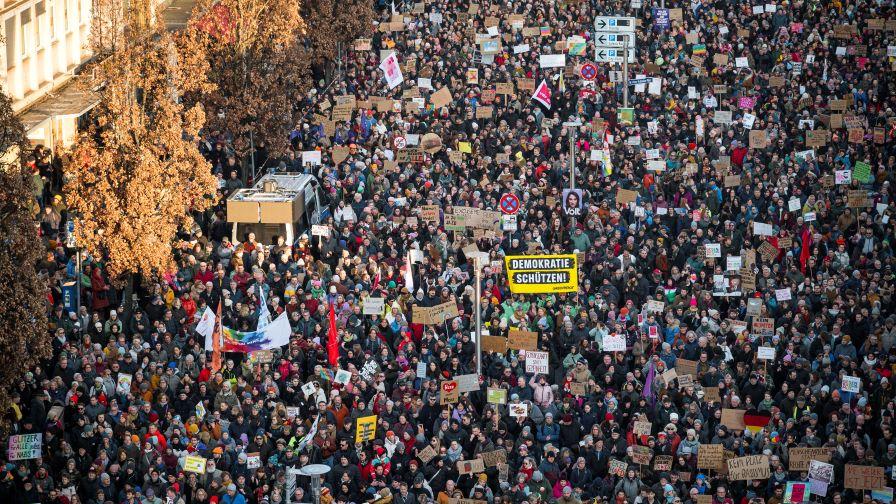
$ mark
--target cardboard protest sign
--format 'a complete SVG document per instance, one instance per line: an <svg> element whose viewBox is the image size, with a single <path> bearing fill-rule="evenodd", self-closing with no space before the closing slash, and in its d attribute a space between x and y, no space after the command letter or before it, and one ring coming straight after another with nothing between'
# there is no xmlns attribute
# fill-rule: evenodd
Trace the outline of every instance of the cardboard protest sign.
<svg viewBox="0 0 896 504"><path fill-rule="evenodd" d="M609 463L608 472L615 475L620 477L624 477L628 465L626 462L615 459L611 459Z"/></svg>
<svg viewBox="0 0 896 504"><path fill-rule="evenodd" d="M458 402L460 392L457 381L453 380L446 380L441 382L440 387L440 405L453 404Z"/></svg>
<svg viewBox="0 0 896 504"><path fill-rule="evenodd" d="M725 464L724 455L724 447L720 444L706 444L699 447L697 462L697 467L703 469L708 469L719 470Z"/></svg>
<svg viewBox="0 0 896 504"><path fill-rule="evenodd" d="M658 455L653 458L653 467L654 471L660 472L667 471L671 470L673 461L673 455Z"/></svg>
<svg viewBox="0 0 896 504"><path fill-rule="evenodd" d="M485 467L495 467L501 463L505 463L507 459L507 454L506 450L502 448L497 450L486 452L479 453Z"/></svg>
<svg viewBox="0 0 896 504"><path fill-rule="evenodd" d="M616 202L623 205L628 205L628 203L632 203L636 202L639 193L636 191L619 188L617 191Z"/></svg>
<svg viewBox="0 0 896 504"><path fill-rule="evenodd" d="M436 450L431 445L427 445L424 449L419 452L417 456L425 465L437 455Z"/></svg>
<svg viewBox="0 0 896 504"><path fill-rule="evenodd" d="M482 341L481 346L484 352L485 351L504 353L507 349L508 342L506 338L500 336L482 335Z"/></svg>
<svg viewBox="0 0 896 504"><path fill-rule="evenodd" d="M697 375L697 368L698 362L696 361L685 359L677 359L676 362L675 368L679 375Z"/></svg>
<svg viewBox="0 0 896 504"><path fill-rule="evenodd" d="M633 432L637 435L642 436L650 436L652 431L652 423L648 421L634 421Z"/></svg>
<svg viewBox="0 0 896 504"><path fill-rule="evenodd" d="M635 445L631 447L633 451L632 456L632 460L636 463L643 465L649 465L653 456L653 452L648 446Z"/></svg>
<svg viewBox="0 0 896 504"><path fill-rule="evenodd" d="M848 489L863 490L883 489L886 485L885 467L875 466L866 466L847 464L845 468L844 483L844 487Z"/></svg>
<svg viewBox="0 0 896 504"><path fill-rule="evenodd" d="M823 462L829 462L832 456L831 449L822 447L817 448L809 447L793 447L788 450L789 466L789 471L808 471L812 460Z"/></svg>
<svg viewBox="0 0 896 504"><path fill-rule="evenodd" d="M449 301L438 305L430 307L425 307L417 305L413 306L412 313L412 318L415 323L427 325L435 325L444 323L448 319L457 317L459 314L455 301Z"/></svg>
<svg viewBox="0 0 896 504"><path fill-rule="evenodd" d="M769 460L767 455L752 455L750 456L734 458L727 461L727 465L729 474L728 477L730 481L743 481L755 479L768 479L770 475Z"/></svg>
<svg viewBox="0 0 896 504"><path fill-rule="evenodd" d="M722 410L721 424L726 426L729 430L736 431L741 431L745 430L745 426L743 417L744 415L744 410L724 408Z"/></svg>
<svg viewBox="0 0 896 504"><path fill-rule="evenodd" d="M522 350L538 350L538 333L536 332L519 330L510 330L508 333L507 346L509 349Z"/></svg>
<svg viewBox="0 0 896 504"><path fill-rule="evenodd" d="M450 91L446 85L440 89L430 96L430 99L434 107L437 109L444 107L448 105L452 102L452 96Z"/></svg>
<svg viewBox="0 0 896 504"><path fill-rule="evenodd" d="M484 472L485 468L484 464L482 459L471 459L469 460L458 460L456 464L458 472L462 475L467 474L472 474Z"/></svg>

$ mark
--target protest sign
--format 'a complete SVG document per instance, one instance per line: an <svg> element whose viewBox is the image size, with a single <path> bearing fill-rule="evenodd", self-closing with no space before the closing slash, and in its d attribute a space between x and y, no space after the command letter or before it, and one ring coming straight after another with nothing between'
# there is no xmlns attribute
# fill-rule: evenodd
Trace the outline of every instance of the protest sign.
<svg viewBox="0 0 896 504"><path fill-rule="evenodd" d="M446 380L441 382L440 387L440 405L453 404L458 402L460 393L457 381L453 380Z"/></svg>
<svg viewBox="0 0 896 504"><path fill-rule="evenodd" d="M796 447L792 447L788 449L789 467L789 471L807 471L810 467L811 461L829 462L832 454L830 448Z"/></svg>
<svg viewBox="0 0 896 504"><path fill-rule="evenodd" d="M482 459L470 459L468 460L458 460L456 464L458 472L462 475L469 474L479 473L484 472L485 468L484 464Z"/></svg>
<svg viewBox="0 0 896 504"><path fill-rule="evenodd" d="M729 430L736 431L741 431L745 430L744 418L744 410L724 408L722 410L721 424L726 426Z"/></svg>
<svg viewBox="0 0 896 504"><path fill-rule="evenodd" d="M885 488L886 483L886 479L884 467L876 466L867 466L848 464L845 467L844 484L844 488L859 490L872 490Z"/></svg>
<svg viewBox="0 0 896 504"><path fill-rule="evenodd" d="M728 477L730 481L742 481L756 479L768 479L770 475L768 456L764 455L752 455L750 456L734 458L727 461L727 465L729 474Z"/></svg>
<svg viewBox="0 0 896 504"><path fill-rule="evenodd" d="M578 263L576 254L565 254L563 255L552 255L506 256L505 261L505 269L507 273L508 284L513 294L543 294L573 292L578 291Z"/></svg>
<svg viewBox="0 0 896 504"><path fill-rule="evenodd" d="M412 318L415 323L426 325L431 325L442 324L448 319L457 317L459 314L455 301L449 301L444 303L430 307L426 307L415 305L412 311Z"/></svg>
<svg viewBox="0 0 896 504"><path fill-rule="evenodd" d="M707 469L720 470L725 463L724 454L724 447L720 444L706 444L700 446L697 455L697 467L703 469Z"/></svg>
<svg viewBox="0 0 896 504"><path fill-rule="evenodd" d="M544 374L548 373L548 352L534 351L527 351L525 355L526 359L525 363L526 373Z"/></svg>
<svg viewBox="0 0 896 504"><path fill-rule="evenodd" d="M200 474L205 474L206 471L207 459L196 455L192 455L188 456L184 459L184 464L183 468L185 472L190 472Z"/></svg>
<svg viewBox="0 0 896 504"><path fill-rule="evenodd" d="M490 387L487 390L487 402L493 404L506 404L507 400L507 389Z"/></svg>
<svg viewBox="0 0 896 504"><path fill-rule="evenodd" d="M482 341L481 346L483 351L503 353L507 350L508 344L507 338L499 336L481 335Z"/></svg>
<svg viewBox="0 0 896 504"><path fill-rule="evenodd" d="M643 436L650 436L652 431L652 423L648 421L634 421L633 431L636 435Z"/></svg>
<svg viewBox="0 0 896 504"><path fill-rule="evenodd" d="M649 447L645 446L638 445L634 445L632 448L633 452L631 457L634 462L643 465L649 465L653 456L653 451Z"/></svg>
<svg viewBox="0 0 896 504"><path fill-rule="evenodd" d="M373 440L376 432L377 414L358 418L356 422L356 430L355 443L361 443Z"/></svg>
<svg viewBox="0 0 896 504"><path fill-rule="evenodd" d="M461 393L472 392L480 390L479 375L474 373L470 374L458 375L454 377L454 378L458 386L458 392Z"/></svg>
<svg viewBox="0 0 896 504"><path fill-rule="evenodd" d="M624 335L607 334L602 337L602 349L606 352L613 352L617 351L622 352L626 352L626 339Z"/></svg>
<svg viewBox="0 0 896 504"><path fill-rule="evenodd" d="M538 350L538 333L536 332L519 330L510 330L508 333L507 348L517 350L529 350L534 351Z"/></svg>
<svg viewBox="0 0 896 504"><path fill-rule="evenodd" d="M494 451L484 452L480 453L483 463L485 467L495 467L501 463L505 463L507 459L507 453L505 449L492 450Z"/></svg>
<svg viewBox="0 0 896 504"><path fill-rule="evenodd" d="M379 297L368 297L364 299L363 304L362 313L365 315L377 315L382 314L384 308L385 302L385 298Z"/></svg>
<svg viewBox="0 0 896 504"><path fill-rule="evenodd" d="M8 442L7 459L11 461L40 458L42 449L42 438L43 434L39 433L15 435L9 437Z"/></svg>

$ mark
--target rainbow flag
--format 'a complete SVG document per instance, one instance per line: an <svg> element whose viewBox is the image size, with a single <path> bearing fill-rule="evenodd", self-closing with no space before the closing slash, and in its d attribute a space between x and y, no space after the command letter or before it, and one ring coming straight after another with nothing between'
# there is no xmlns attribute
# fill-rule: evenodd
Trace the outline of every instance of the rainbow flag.
<svg viewBox="0 0 896 504"><path fill-rule="evenodd" d="M271 323L256 331L240 331L226 327L222 328L223 344L221 350L225 352L248 353L263 350L269 350L289 344L291 333L291 328L285 311Z"/></svg>

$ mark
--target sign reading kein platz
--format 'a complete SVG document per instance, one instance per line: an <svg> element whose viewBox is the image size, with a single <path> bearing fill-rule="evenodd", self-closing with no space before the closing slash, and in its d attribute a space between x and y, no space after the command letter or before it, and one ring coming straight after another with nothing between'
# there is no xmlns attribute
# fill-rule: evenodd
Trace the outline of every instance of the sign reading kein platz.
<svg viewBox="0 0 896 504"><path fill-rule="evenodd" d="M577 256L573 254L565 254L563 255L541 255L509 256L505 257L505 267L511 292L515 294L534 294L565 293L578 292L578 271Z"/></svg>

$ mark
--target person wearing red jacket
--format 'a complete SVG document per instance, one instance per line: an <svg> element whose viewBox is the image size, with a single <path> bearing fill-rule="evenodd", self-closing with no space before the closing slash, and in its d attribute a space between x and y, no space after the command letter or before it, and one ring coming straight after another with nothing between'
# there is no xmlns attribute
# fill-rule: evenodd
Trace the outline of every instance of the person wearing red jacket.
<svg viewBox="0 0 896 504"><path fill-rule="evenodd" d="M149 425L147 434L144 437L144 441L148 441L152 438L154 438L158 441L155 444L160 452L164 452L167 447L167 440L160 430L159 432L156 424L153 423Z"/></svg>

